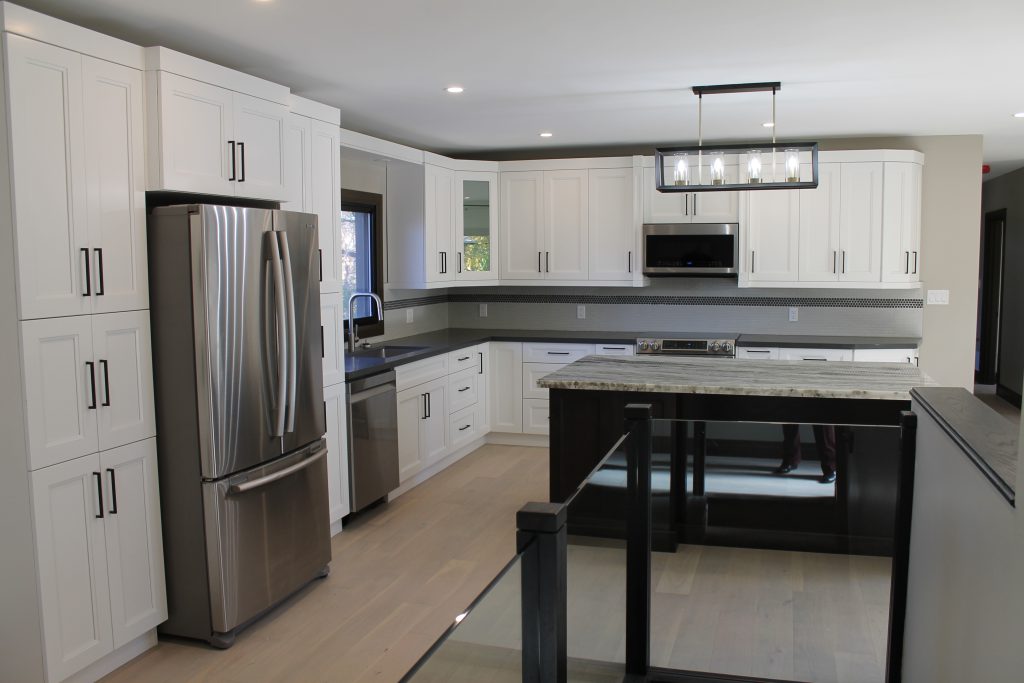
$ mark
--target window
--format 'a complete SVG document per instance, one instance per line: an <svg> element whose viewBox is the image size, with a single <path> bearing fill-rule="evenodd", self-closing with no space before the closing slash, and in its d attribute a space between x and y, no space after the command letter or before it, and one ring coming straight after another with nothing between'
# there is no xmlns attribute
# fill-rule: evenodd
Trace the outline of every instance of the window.
<svg viewBox="0 0 1024 683"><path fill-rule="evenodd" d="M342 288L345 328L348 329L348 300L355 292L372 292L383 297L383 199L381 195L341 189L341 216ZM384 331L384 323L377 320L376 304L369 298L363 297L356 300L355 321L358 336L363 338L382 335Z"/></svg>

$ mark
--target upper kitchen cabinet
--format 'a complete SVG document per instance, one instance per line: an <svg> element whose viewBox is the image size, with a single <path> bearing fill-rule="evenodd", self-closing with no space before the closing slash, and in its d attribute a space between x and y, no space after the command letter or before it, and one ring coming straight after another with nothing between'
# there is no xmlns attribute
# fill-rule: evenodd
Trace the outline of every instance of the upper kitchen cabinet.
<svg viewBox="0 0 1024 683"><path fill-rule="evenodd" d="M149 306L146 269L142 72L136 69L7 33L3 43L7 64L10 147L20 319L27 319L144 308Z"/></svg>
<svg viewBox="0 0 1024 683"><path fill-rule="evenodd" d="M639 224L637 194L637 169L629 168L591 169L589 173L589 277L596 280L623 281L633 281L635 271L641 270L637 240Z"/></svg>
<svg viewBox="0 0 1024 683"><path fill-rule="evenodd" d="M544 219L545 233L544 256L544 275L546 279L559 280L587 280L589 269L589 188L587 170L570 169L544 172Z"/></svg>
<svg viewBox="0 0 1024 683"><path fill-rule="evenodd" d="M545 238L543 194L544 190L544 171L511 171L501 173L500 179L501 251L501 280L543 280L543 247Z"/></svg>
<svg viewBox="0 0 1024 683"><path fill-rule="evenodd" d="M454 218L454 246L456 250L456 279L471 281L496 281L498 277L498 264L496 254L498 215L498 190L497 173L482 171L458 171L455 175L455 186L456 208Z"/></svg>
<svg viewBox="0 0 1024 683"><path fill-rule="evenodd" d="M922 164L910 162L885 162L884 167L883 213L882 282L919 282L920 266L921 192Z"/></svg>
<svg viewBox="0 0 1024 683"><path fill-rule="evenodd" d="M147 67L152 73L147 85L149 119L149 189L177 191L272 200L287 200L285 144L289 110L289 93L287 88L162 48L147 49Z"/></svg>
<svg viewBox="0 0 1024 683"><path fill-rule="evenodd" d="M798 280L800 194L796 191L786 190L750 192L746 201L746 220L747 236L745 253L741 255L740 262L746 264L739 282L784 282Z"/></svg>
<svg viewBox="0 0 1024 683"><path fill-rule="evenodd" d="M454 210L455 204L455 174L453 170L430 164L424 164L425 193L424 198L425 264L427 282L434 283L451 281L455 279L456 272L453 243Z"/></svg>
<svg viewBox="0 0 1024 683"><path fill-rule="evenodd" d="M739 219L739 192L733 191L693 192L663 193L656 190L654 162L653 157L643 157L643 223L736 223ZM725 169L728 182L738 182L739 168L737 164L726 164Z"/></svg>

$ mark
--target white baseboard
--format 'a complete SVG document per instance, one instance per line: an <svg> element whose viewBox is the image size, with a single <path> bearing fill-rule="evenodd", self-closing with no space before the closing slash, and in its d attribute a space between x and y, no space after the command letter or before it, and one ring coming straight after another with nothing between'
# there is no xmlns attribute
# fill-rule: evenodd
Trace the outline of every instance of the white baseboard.
<svg viewBox="0 0 1024 683"><path fill-rule="evenodd" d="M342 519L334 520L330 525L330 534L332 537L342 532Z"/></svg>
<svg viewBox="0 0 1024 683"><path fill-rule="evenodd" d="M485 438L481 437L463 447L423 470L404 482L396 489L391 492L388 497L389 502L395 499L450 466L470 453L485 445Z"/></svg>
<svg viewBox="0 0 1024 683"><path fill-rule="evenodd" d="M157 634L156 629L152 629L134 640L129 642L98 660L84 669L67 678L63 683L93 683L102 678L153 647L157 645Z"/></svg>
<svg viewBox="0 0 1024 683"><path fill-rule="evenodd" d="M549 448L549 436L545 435L514 433L493 432L486 435L486 442L490 444L516 446L538 447Z"/></svg>

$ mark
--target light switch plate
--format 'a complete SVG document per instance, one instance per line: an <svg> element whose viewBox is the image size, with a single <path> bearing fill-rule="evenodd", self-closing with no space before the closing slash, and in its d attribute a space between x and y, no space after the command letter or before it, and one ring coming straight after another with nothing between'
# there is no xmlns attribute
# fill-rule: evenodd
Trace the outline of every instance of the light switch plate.
<svg viewBox="0 0 1024 683"><path fill-rule="evenodd" d="M949 305L949 290L927 290L927 303L933 305Z"/></svg>
<svg viewBox="0 0 1024 683"><path fill-rule="evenodd" d="M577 305L577 310L576 315L577 319L586 319L586 305Z"/></svg>
<svg viewBox="0 0 1024 683"><path fill-rule="evenodd" d="M485 303L481 303L479 306L479 317L488 317L488 305Z"/></svg>
<svg viewBox="0 0 1024 683"><path fill-rule="evenodd" d="M413 323L414 319L414 308L406 308L406 323Z"/></svg>
<svg viewBox="0 0 1024 683"><path fill-rule="evenodd" d="M789 322L798 322L798 307L788 307L788 318Z"/></svg>

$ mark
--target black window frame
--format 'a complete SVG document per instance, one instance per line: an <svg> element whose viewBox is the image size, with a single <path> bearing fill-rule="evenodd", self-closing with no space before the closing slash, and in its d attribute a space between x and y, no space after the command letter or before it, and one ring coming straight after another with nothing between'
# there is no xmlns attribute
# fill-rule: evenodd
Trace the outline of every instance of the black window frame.
<svg viewBox="0 0 1024 683"><path fill-rule="evenodd" d="M368 212L373 216L371 236L371 243L373 270L371 291L384 299L384 204L382 195L354 190L342 189L340 211ZM371 302L371 315L354 319L357 335L360 339L383 335L385 331L384 322L373 315L377 306L376 302ZM348 333L349 322L346 318L343 322L344 332ZM348 309L348 301L344 301L346 316Z"/></svg>

